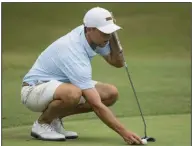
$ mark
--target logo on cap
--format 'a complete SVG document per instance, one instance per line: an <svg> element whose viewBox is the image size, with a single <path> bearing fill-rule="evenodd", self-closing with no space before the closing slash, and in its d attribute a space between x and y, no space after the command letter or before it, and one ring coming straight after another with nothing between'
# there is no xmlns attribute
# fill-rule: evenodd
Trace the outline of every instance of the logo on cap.
<svg viewBox="0 0 192 146"><path fill-rule="evenodd" d="M113 20L112 17L108 17L104 19L106 19L106 21Z"/></svg>

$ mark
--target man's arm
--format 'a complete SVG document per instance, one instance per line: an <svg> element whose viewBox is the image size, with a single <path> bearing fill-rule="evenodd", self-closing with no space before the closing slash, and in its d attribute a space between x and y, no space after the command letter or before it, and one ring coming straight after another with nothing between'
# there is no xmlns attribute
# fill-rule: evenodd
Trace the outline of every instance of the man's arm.
<svg viewBox="0 0 192 146"><path fill-rule="evenodd" d="M122 50L120 50L118 43L115 37L115 35L113 32L111 39L109 41L110 48L111 50L109 54L105 56L103 56L106 61L110 64L118 68L122 67L124 66L124 62L123 57Z"/></svg>
<svg viewBox="0 0 192 146"><path fill-rule="evenodd" d="M111 128L115 131L121 136L125 139L124 140L130 144L133 142L133 143L140 144L142 143L140 138L138 136L131 132L126 130L125 128L113 114L110 109L101 102L101 99L96 89L94 88L90 88L92 89L88 89L82 90L84 96L89 104L92 108L93 110L96 114L107 126Z"/></svg>
<svg viewBox="0 0 192 146"><path fill-rule="evenodd" d="M114 130L119 134L122 136L122 133L126 131L122 124L120 124L120 123L115 117L109 109L109 108L104 105L101 101L101 99L96 89L94 88L90 89L83 90L83 94L89 104L92 108L93 110L100 119L107 125Z"/></svg>
<svg viewBox="0 0 192 146"><path fill-rule="evenodd" d="M58 54L62 56L60 56L61 61L60 68L63 72L69 79L71 83L81 89L83 93L83 95L96 114L103 122L114 130L122 136L127 143L131 144L132 142L137 143L141 143L141 139L133 133L129 131L126 130L123 126L115 117L109 109L109 108L104 105L101 101L101 99L99 95L92 82L92 72L91 65L88 58L87 57L82 55L80 60L77 61L75 56L65 55Z"/></svg>

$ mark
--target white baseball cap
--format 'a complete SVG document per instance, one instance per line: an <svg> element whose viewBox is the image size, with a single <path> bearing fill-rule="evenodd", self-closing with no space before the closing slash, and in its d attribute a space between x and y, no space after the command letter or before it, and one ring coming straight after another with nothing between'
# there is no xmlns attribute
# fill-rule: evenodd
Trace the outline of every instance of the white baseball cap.
<svg viewBox="0 0 192 146"><path fill-rule="evenodd" d="M121 27L115 24L113 18L112 14L107 10L103 8L97 7L90 9L85 15L83 19L84 26L87 27L94 27L101 31L102 32L108 34L110 34L120 29L121 29Z"/></svg>

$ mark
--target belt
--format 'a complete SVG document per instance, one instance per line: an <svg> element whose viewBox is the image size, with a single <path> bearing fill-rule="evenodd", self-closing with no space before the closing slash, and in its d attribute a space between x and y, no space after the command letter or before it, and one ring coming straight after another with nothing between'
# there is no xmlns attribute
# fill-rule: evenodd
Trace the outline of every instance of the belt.
<svg viewBox="0 0 192 146"><path fill-rule="evenodd" d="M22 87L27 86L31 86L31 85L25 82L23 82L22 85ZM50 82L48 81L44 81L36 84L34 85L41 85L39 84Z"/></svg>
<svg viewBox="0 0 192 146"><path fill-rule="evenodd" d="M23 81L22 87L26 86L30 86L28 83L24 82Z"/></svg>

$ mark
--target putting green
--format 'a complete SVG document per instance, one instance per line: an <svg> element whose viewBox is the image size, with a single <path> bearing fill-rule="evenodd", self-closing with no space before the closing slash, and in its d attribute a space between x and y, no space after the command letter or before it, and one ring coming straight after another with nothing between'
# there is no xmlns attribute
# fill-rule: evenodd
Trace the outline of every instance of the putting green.
<svg viewBox="0 0 192 146"><path fill-rule="evenodd" d="M51 145L58 146L62 145L69 146L99 146L103 145L108 146L125 145L124 141L117 134L107 127L99 120L93 119L95 120L73 121L65 121L65 128L73 130L78 131L79 135L79 139L74 140L70 140L63 142L51 142L41 141L33 139L29 136L30 126L17 127L13 128L4 128L2 131L2 142L3 146L13 146L11 145L18 146L40 146L44 145L49 146L53 146ZM148 143L148 145L163 146L185 146L190 145L190 114L183 115L177 115L155 116L147 116L146 119L148 126L148 134L156 138L157 139L156 143ZM140 135L143 135L143 126L140 117L129 117L119 119L126 125L126 127L134 131Z"/></svg>
<svg viewBox="0 0 192 146"><path fill-rule="evenodd" d="M31 126L22 127L30 124L40 114L29 111L22 104L20 100L20 94L22 79L31 67L38 56L48 45L78 25L82 24L82 18L86 11L91 8L97 6L103 7L113 12L119 25L123 27L123 30L119 31L119 36L124 49L124 52L129 69L142 109L146 116L149 135L153 136L158 139L156 143L151 143L148 145L161 146L186 146L190 145L190 136L191 88L190 35L190 13L191 7L190 3L2 3L2 88L2 132L3 146L43 146L44 143L47 146L67 145L76 146L98 146L102 145L107 146L125 145L124 141L115 133L98 120L91 118L98 118L92 113L66 118L66 128L71 129L78 132L80 136L78 140L74 140L63 142L44 142L32 139L29 134ZM118 88L119 94L119 101L111 108L118 117L130 117L120 119L130 129L143 136L143 125L140 117L135 117L140 114L133 93L124 68L117 69L107 64L101 57L97 56L93 61L93 79L107 83L113 84ZM76 11L71 11L72 7ZM166 116L156 116L158 115L168 115Z"/></svg>

